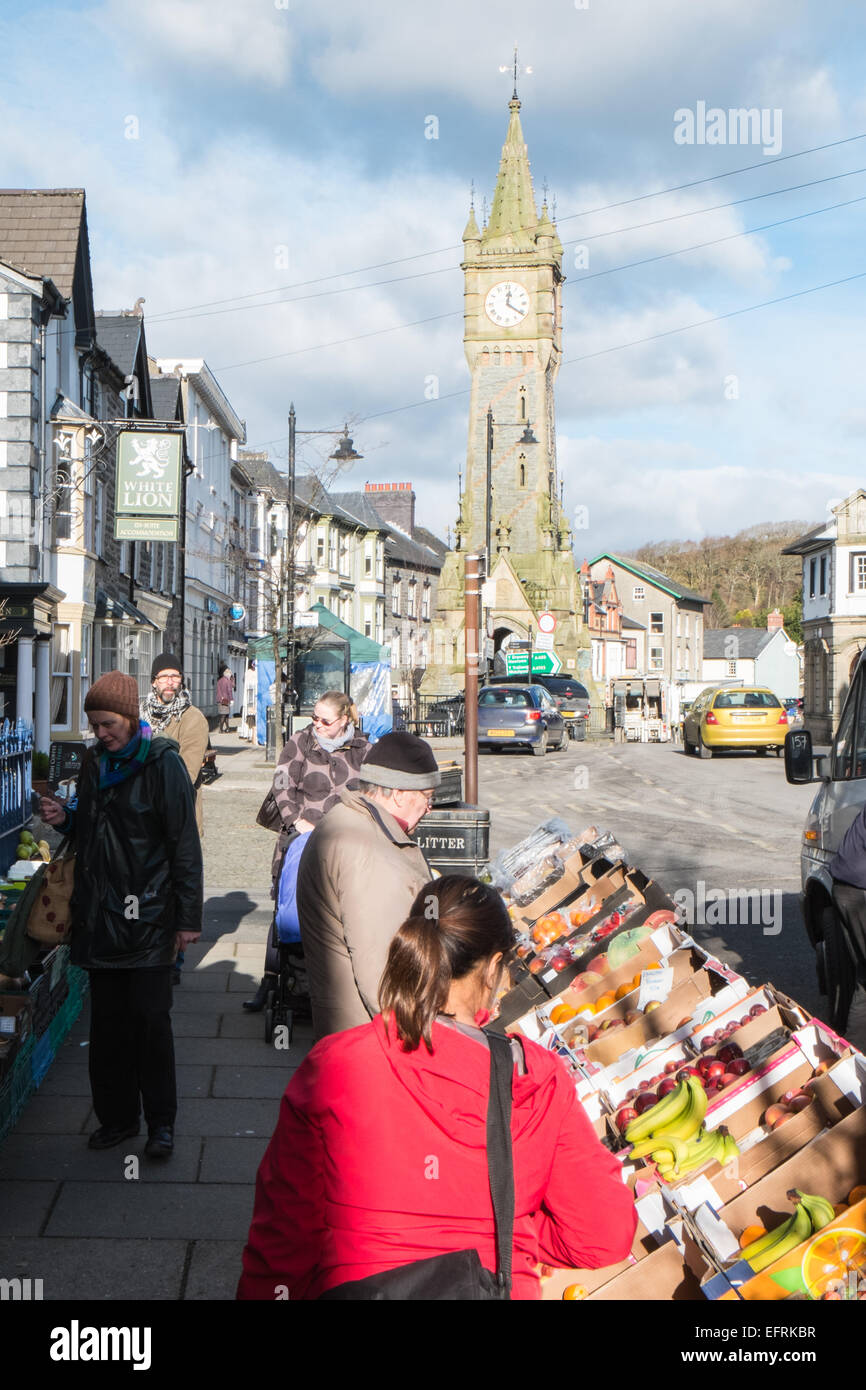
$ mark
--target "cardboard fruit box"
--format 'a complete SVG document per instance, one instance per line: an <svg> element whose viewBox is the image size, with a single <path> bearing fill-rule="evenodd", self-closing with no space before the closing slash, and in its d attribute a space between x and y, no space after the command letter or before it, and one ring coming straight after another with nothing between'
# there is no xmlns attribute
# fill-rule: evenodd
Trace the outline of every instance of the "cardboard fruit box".
<svg viewBox="0 0 866 1390"><path fill-rule="evenodd" d="M565 1290L573 1286L586 1291L579 1296L584 1297L632 1267L659 1248L659 1242L639 1218L630 1254L623 1260L615 1264L595 1269L578 1268L570 1269L554 1267L547 1273L542 1273L542 1301L561 1301Z"/></svg>
<svg viewBox="0 0 866 1390"><path fill-rule="evenodd" d="M615 864L601 856L585 865L579 852L565 860L562 876L528 903L514 905L512 916L518 930L529 931L540 918L554 912L564 912L578 897L591 891L600 906L604 899L623 886L626 866L622 860Z"/></svg>
<svg viewBox="0 0 866 1390"><path fill-rule="evenodd" d="M727 1292L723 1286L724 1280L743 1295L743 1285L755 1279L754 1273L740 1257L739 1238L746 1227L757 1223L769 1230L793 1213L794 1206L786 1194L794 1189L823 1196L833 1204L845 1203L852 1189L866 1182L866 1109L858 1108L795 1153L786 1161L716 1212L708 1203L698 1207L688 1219L693 1234L704 1250L710 1263L725 1276L722 1282L708 1281L707 1297L718 1297ZM794 1290L763 1276L774 1274L775 1265L761 1274L761 1291L757 1296L775 1299L787 1297ZM778 1264L792 1269L814 1237L810 1238ZM832 1223L827 1229L845 1224L845 1216ZM863 1240L864 1270L866 1275L866 1244Z"/></svg>
<svg viewBox="0 0 866 1390"><path fill-rule="evenodd" d="M589 1293L588 1301L699 1301L701 1297L701 1280L706 1274L707 1268L700 1249L686 1232L682 1247L675 1241L670 1241L594 1291Z"/></svg>

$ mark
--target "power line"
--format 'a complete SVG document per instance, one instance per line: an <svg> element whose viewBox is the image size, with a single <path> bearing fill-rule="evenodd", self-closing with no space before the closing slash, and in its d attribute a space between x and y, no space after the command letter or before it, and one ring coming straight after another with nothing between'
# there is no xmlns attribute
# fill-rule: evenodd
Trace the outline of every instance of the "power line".
<svg viewBox="0 0 866 1390"><path fill-rule="evenodd" d="M738 238L751 235L861 202L866 201L866 194L856 198L782 219L683 248L583 275L580 279L567 282L569 286L582 286L590 280L714 246ZM346 344L461 315L463 310L455 310L447 313L366 333L252 360L212 369L221 373L232 370L282 359L304 353Z"/></svg>
<svg viewBox="0 0 866 1390"><path fill-rule="evenodd" d="M652 191L556 218L559 223L627 206L656 197L687 190L757 169L768 169L776 164L834 148L866 138L864 133L777 157L769 163L763 161L677 185ZM239 304L245 300L321 284L337 278L343 278L450 252L461 251L462 247L452 245L353 269L244 295L190 305L151 316L148 322L163 322L196 309L203 309L230 304Z"/></svg>
<svg viewBox="0 0 866 1390"><path fill-rule="evenodd" d="M563 361L561 366L574 365L701 327L769 307L858 280L866 277L866 270L836 280L726 312L625 343L615 345ZM440 400L452 399L470 394L471 387L444 395L365 415L361 422L435 403Z"/></svg>

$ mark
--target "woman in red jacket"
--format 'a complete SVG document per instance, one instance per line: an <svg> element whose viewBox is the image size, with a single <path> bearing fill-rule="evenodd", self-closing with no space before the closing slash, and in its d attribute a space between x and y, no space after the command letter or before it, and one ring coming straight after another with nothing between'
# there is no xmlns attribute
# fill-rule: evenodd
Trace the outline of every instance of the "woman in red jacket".
<svg viewBox="0 0 866 1390"><path fill-rule="evenodd" d="M258 1171L255 1205L237 1296L241 1299L314 1299L336 1285L436 1255L475 1247L485 1268L496 1270L495 1230L486 1156L486 1121L490 1068L489 1045L480 1025L487 1020L515 937L501 896L470 877L445 877L424 886L392 943L380 991L381 1014L367 1024L327 1037L317 1044L294 1075L283 1097L278 1124ZM595 1268L624 1259L631 1247L637 1219L631 1194L621 1180L619 1163L598 1141L563 1062L529 1040L512 1044L516 1057L511 1121L515 1183L513 1298L539 1298L538 1261L569 1268Z"/></svg>

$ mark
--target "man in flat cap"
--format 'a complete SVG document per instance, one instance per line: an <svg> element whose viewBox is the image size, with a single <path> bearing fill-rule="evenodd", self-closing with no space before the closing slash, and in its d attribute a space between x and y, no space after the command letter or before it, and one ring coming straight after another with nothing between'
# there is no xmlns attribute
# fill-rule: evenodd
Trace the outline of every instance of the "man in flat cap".
<svg viewBox="0 0 866 1390"><path fill-rule="evenodd" d="M363 1024L379 1012L377 995L391 940L405 919L420 888L432 877L422 853L410 835L432 804L432 792L442 779L430 745L411 733L386 733L369 751L359 769L360 788L341 792L340 802L316 825L301 858L298 872L297 903L312 1007L314 1039Z"/></svg>

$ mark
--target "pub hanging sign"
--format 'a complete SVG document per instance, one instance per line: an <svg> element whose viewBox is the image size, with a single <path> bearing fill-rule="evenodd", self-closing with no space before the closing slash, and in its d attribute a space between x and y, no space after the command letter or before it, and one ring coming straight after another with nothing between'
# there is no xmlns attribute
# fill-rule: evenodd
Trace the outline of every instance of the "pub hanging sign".
<svg viewBox="0 0 866 1390"><path fill-rule="evenodd" d="M121 431L117 443L115 510L115 540L177 542L181 492L181 433Z"/></svg>

